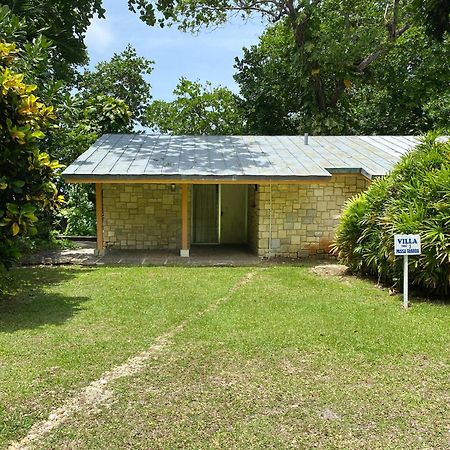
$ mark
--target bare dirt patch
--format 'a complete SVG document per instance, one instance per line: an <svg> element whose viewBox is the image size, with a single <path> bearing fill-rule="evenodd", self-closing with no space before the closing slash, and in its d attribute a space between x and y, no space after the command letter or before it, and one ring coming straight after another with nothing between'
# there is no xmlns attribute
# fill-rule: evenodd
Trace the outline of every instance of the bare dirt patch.
<svg viewBox="0 0 450 450"><path fill-rule="evenodd" d="M349 275L347 266L338 264L322 264L324 265L319 265L312 268L312 272L320 276L331 277L343 277Z"/></svg>

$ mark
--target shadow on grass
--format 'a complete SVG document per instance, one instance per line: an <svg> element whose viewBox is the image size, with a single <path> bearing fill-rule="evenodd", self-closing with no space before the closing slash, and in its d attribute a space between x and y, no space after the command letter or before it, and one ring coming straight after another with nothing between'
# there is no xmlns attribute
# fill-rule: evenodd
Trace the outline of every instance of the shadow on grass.
<svg viewBox="0 0 450 450"><path fill-rule="evenodd" d="M50 292L48 288L71 280L80 273L93 269L37 267L35 268L20 268L14 269L10 272L0 274L0 333L10 333L23 329L31 329L50 324L59 326L85 308L81 305L90 298L77 296L70 296L55 292Z"/></svg>

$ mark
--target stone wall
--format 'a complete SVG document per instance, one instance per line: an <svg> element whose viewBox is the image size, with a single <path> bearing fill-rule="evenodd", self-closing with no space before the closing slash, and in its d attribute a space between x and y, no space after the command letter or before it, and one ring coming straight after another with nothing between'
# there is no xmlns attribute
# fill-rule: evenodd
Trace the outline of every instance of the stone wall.
<svg viewBox="0 0 450 450"><path fill-rule="evenodd" d="M106 248L135 249L178 249L181 245L181 189L178 184L173 192L168 184L103 184L104 240Z"/></svg>
<svg viewBox="0 0 450 450"><path fill-rule="evenodd" d="M369 181L360 175L335 175L328 182L287 185L258 185L256 189L254 184L248 186L248 243L251 249L260 256L269 256L269 240L271 240L271 256L302 257L326 253L333 238L342 208L347 199L368 187ZM104 215L104 240L106 248L137 249L177 249L181 247L181 189L178 184L173 192L168 184L104 184L103 189ZM272 198L272 213L270 213L270 189ZM191 212L189 191L189 229Z"/></svg>
<svg viewBox="0 0 450 450"><path fill-rule="evenodd" d="M257 230L257 251L260 256L269 256L269 242L271 236L272 255L288 257L303 257L327 253L332 242L341 211L346 200L368 187L369 181L360 175L334 175L330 181L322 183L287 185L259 185L256 193L255 210L249 214L257 218L258 225ZM272 192L272 220L270 220L270 188Z"/></svg>

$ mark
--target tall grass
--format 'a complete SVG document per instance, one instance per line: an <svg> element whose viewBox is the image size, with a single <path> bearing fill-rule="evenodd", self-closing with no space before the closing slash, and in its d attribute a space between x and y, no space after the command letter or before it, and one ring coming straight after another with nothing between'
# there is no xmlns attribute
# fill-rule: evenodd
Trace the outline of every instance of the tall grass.
<svg viewBox="0 0 450 450"><path fill-rule="evenodd" d="M366 192L359 194L348 201L343 212L337 231L334 250L342 262L349 266L354 273L375 275L382 281L398 284L402 275L402 258L394 256L394 234L420 234L422 242L422 252L420 256L410 258L409 267L412 283L429 291L441 295L448 295L450 291L450 142L442 143L435 141L436 134L429 133L417 148L405 155L388 176L375 180Z"/></svg>

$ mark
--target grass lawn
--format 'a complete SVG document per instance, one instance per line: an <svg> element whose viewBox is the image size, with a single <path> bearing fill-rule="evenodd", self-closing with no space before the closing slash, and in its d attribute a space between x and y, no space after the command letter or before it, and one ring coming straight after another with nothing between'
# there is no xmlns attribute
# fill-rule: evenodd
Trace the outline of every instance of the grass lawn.
<svg viewBox="0 0 450 450"><path fill-rule="evenodd" d="M26 435L30 429L104 373L154 345L158 337L172 330L171 338L146 361L141 370L108 382L108 401L73 411L65 421L35 442L33 449L71 448L78 449L129 448L244 448L439 449L450 448L450 347L450 305L415 301L409 311L402 310L400 297L393 297L369 282L351 278L323 278L311 272L310 267L276 266L251 268L27 268L13 270L8 276L6 292L0 302L0 449Z"/></svg>

